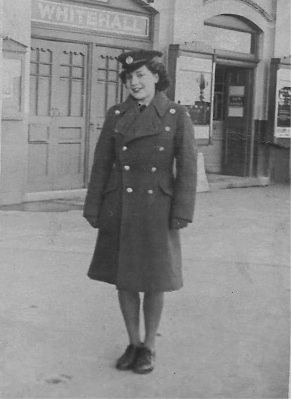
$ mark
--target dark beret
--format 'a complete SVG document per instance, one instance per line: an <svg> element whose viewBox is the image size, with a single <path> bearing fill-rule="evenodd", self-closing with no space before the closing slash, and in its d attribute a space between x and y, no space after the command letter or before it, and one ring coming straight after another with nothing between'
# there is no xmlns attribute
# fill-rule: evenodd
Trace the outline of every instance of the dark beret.
<svg viewBox="0 0 292 400"><path fill-rule="evenodd" d="M133 70L137 67L141 66L151 60L155 57L161 57L162 55L163 54L159 51L151 50L134 50L132 51L124 52L117 57L118 61L122 64L122 68L125 70Z"/></svg>

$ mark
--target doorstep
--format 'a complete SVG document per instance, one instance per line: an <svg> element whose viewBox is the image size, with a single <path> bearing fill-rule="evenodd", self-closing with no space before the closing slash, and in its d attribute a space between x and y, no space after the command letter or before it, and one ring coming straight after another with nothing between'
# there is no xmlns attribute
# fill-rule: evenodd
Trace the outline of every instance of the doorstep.
<svg viewBox="0 0 292 400"><path fill-rule="evenodd" d="M269 177L243 177L214 174L206 174L208 187L198 191L200 192L213 191L224 189L239 188L263 186L267 186L271 183ZM71 190L63 190L31 193L27 193L24 198L24 203L40 202L47 201L54 201L54 203L63 203L70 204L73 206L83 206L87 190L88 189L75 189Z"/></svg>
<svg viewBox="0 0 292 400"><path fill-rule="evenodd" d="M73 189L71 190L62 190L42 192L27 193L24 198L24 202L31 202L46 201L53 200L57 202L64 202L62 201L73 203L76 205L83 205L86 195L87 189Z"/></svg>
<svg viewBox="0 0 292 400"><path fill-rule="evenodd" d="M270 186L270 177L247 177L233 176L214 174L207 174L207 178L209 185L209 191L214 191L223 189L242 188L253 187Z"/></svg>

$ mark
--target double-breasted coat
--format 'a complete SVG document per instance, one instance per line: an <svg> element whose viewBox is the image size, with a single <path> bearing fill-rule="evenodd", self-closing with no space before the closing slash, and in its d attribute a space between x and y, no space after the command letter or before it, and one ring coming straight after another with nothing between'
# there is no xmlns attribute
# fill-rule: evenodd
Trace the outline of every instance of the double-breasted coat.
<svg viewBox="0 0 292 400"><path fill-rule="evenodd" d="M83 213L84 217L96 221L96 226L99 230L95 249L88 273L89 278L117 285L118 289L144 292L151 291L170 291L179 289L182 285L181 248L179 230L170 228L172 219L177 218L192 222L195 201L197 170L197 164L193 125L185 108L169 100L164 94L157 92L151 104L141 113L135 100L131 96L124 102L112 107L108 113L96 147L93 165Z"/></svg>

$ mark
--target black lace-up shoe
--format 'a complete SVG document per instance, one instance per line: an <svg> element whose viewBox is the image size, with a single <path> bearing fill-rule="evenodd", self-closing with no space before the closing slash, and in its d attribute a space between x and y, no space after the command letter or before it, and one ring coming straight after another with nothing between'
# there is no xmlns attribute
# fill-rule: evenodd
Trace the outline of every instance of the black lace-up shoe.
<svg viewBox="0 0 292 400"><path fill-rule="evenodd" d="M138 348L137 353L136 360L133 367L133 372L137 373L138 374L146 374L152 372L154 368L155 362L155 352L154 352L149 349L145 347L140 347L142 348Z"/></svg>
<svg viewBox="0 0 292 400"><path fill-rule="evenodd" d="M116 368L120 370L128 370L132 369L136 360L137 353L138 349L139 348L133 345L131 343L126 349L123 355L117 360L116 364Z"/></svg>

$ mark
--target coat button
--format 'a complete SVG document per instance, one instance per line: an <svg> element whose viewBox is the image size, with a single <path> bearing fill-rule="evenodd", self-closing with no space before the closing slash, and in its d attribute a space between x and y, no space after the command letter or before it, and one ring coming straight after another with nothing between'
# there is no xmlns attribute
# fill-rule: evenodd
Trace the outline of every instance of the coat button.
<svg viewBox="0 0 292 400"><path fill-rule="evenodd" d="M130 170L130 166L126 165L125 164L124 168L127 172L128 171Z"/></svg>
<svg viewBox="0 0 292 400"><path fill-rule="evenodd" d="M129 193L132 193L133 191L133 189L129 187L125 190Z"/></svg>
<svg viewBox="0 0 292 400"><path fill-rule="evenodd" d="M117 108L117 110L115 110L115 114L118 115L120 114L120 112Z"/></svg>
<svg viewBox="0 0 292 400"><path fill-rule="evenodd" d="M128 149L127 146L123 146L122 149L122 151L126 151Z"/></svg>
<svg viewBox="0 0 292 400"><path fill-rule="evenodd" d="M152 172L156 172L157 168L156 167L152 167L151 170Z"/></svg>
<svg viewBox="0 0 292 400"><path fill-rule="evenodd" d="M159 151L161 152L164 151L164 147L159 147Z"/></svg>
<svg viewBox="0 0 292 400"><path fill-rule="evenodd" d="M148 189L148 194L153 194L153 190L151 188L149 191Z"/></svg>
<svg viewBox="0 0 292 400"><path fill-rule="evenodd" d="M176 110L172 108L168 111L172 114L175 114L176 112Z"/></svg>
<svg viewBox="0 0 292 400"><path fill-rule="evenodd" d="M169 132L170 131L170 127L168 126L166 126L165 129L165 131Z"/></svg>

